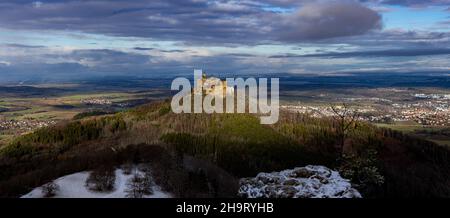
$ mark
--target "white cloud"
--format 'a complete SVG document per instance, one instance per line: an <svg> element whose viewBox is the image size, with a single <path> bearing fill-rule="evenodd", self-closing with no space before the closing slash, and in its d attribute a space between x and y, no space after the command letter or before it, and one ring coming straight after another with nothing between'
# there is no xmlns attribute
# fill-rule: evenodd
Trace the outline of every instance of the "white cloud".
<svg viewBox="0 0 450 218"><path fill-rule="evenodd" d="M12 64L10 62L6 61L0 61L0 64L3 65L9 66Z"/></svg>
<svg viewBox="0 0 450 218"><path fill-rule="evenodd" d="M44 3L40 1L36 1L32 3L33 7L36 8L41 8L42 7Z"/></svg>

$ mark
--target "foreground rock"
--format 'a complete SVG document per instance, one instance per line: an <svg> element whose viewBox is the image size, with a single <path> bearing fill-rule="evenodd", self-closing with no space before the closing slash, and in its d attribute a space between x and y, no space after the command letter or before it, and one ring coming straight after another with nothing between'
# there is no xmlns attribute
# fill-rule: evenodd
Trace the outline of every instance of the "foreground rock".
<svg viewBox="0 0 450 218"><path fill-rule="evenodd" d="M285 170L280 172L266 173L260 173L254 178L244 178L240 180L239 196L247 198L361 198L360 192L353 188L348 180L342 178L337 171L330 170L329 168L322 166L310 166L296 168L292 170Z"/></svg>

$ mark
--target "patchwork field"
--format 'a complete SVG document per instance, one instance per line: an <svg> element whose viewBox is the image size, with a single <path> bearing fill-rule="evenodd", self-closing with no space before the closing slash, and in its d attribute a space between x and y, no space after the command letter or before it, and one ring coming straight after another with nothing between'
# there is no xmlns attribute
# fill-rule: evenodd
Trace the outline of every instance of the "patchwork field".
<svg viewBox="0 0 450 218"><path fill-rule="evenodd" d="M40 94L34 91L36 89L43 89L43 87L32 87L26 91L8 92L8 94L0 93L2 97L0 101L0 146L8 143L15 137L32 131L38 128L53 125L64 120L71 120L76 115L85 112L98 112L113 113L145 103L154 100L160 99L167 94L165 92L157 90L135 91L129 92L121 91L96 91L84 92L80 88L75 91L66 92L62 91L57 94L48 93L44 91ZM49 88L45 87L46 91Z"/></svg>
<svg viewBox="0 0 450 218"><path fill-rule="evenodd" d="M376 124L376 126L384 128L388 128L406 133L417 137L426 139L434 142L440 145L446 146L450 146L450 127L430 126L424 126L414 122L397 122L393 124Z"/></svg>

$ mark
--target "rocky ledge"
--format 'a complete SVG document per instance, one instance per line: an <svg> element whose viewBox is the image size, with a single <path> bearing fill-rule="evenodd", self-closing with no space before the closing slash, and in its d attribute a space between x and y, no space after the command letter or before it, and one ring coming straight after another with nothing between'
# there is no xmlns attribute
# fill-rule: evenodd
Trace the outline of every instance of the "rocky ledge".
<svg viewBox="0 0 450 218"><path fill-rule="evenodd" d="M280 172L266 173L259 173L255 178L244 178L240 180L239 196L246 198L361 198L361 194L357 190L353 188L349 180L342 178L338 172L323 166L315 166L309 165L309 166L286 170Z"/></svg>

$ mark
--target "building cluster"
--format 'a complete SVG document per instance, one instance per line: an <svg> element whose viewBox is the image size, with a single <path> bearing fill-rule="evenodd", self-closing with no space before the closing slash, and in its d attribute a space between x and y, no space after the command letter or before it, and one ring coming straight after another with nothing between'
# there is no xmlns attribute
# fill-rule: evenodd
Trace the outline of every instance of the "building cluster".
<svg viewBox="0 0 450 218"><path fill-rule="evenodd" d="M336 116L336 114L331 107L332 106L316 106L296 105L283 105L282 104L281 109L287 110L293 112L302 113L306 113L313 117L329 117ZM375 112L375 109L367 107L368 108L359 108L355 109L351 108L350 110L359 114L361 114ZM337 111L340 111L339 107L337 107ZM362 120L362 117L358 118Z"/></svg>
<svg viewBox="0 0 450 218"><path fill-rule="evenodd" d="M94 98L95 99L85 99L81 100L82 105L83 104L90 105L111 105L112 103L113 102L107 99L100 99L102 98L98 99Z"/></svg>
<svg viewBox="0 0 450 218"><path fill-rule="evenodd" d="M419 94L414 94L413 96L420 99L435 99L450 100L450 94L429 94L417 93Z"/></svg>
<svg viewBox="0 0 450 218"><path fill-rule="evenodd" d="M420 124L424 125L443 126L450 126L450 111L447 107L446 111L441 108L438 109L418 107L417 108L413 107L414 108L409 108L401 110L399 112L394 119L394 121L415 121Z"/></svg>
<svg viewBox="0 0 450 218"><path fill-rule="evenodd" d="M0 130L15 130L19 132L23 132L30 131L40 128L50 126L56 124L56 122L52 120L45 121L29 120L5 120L1 121L0 119Z"/></svg>
<svg viewBox="0 0 450 218"><path fill-rule="evenodd" d="M368 104L364 106L358 106L358 108L354 108L359 114L358 119L364 121L380 123L387 123L399 121L414 121L422 125L441 126L450 126L450 95L438 94L431 94L429 95L421 94L412 95L417 98L417 101L399 102L395 103L391 101L371 98L363 99L367 101L373 100L374 104ZM297 105L285 105L281 108L291 111L302 113L307 113L314 117L331 117L336 115L330 106L325 105L319 106ZM383 102L382 106L376 104L376 102Z"/></svg>

